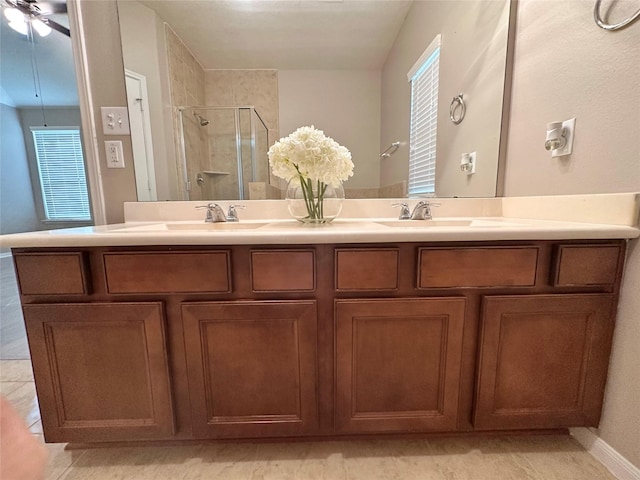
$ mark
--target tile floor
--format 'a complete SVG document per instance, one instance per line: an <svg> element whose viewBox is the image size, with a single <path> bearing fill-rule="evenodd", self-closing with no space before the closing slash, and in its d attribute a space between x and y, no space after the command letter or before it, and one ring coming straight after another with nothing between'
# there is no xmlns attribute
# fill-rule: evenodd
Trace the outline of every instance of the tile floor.
<svg viewBox="0 0 640 480"><path fill-rule="evenodd" d="M11 257L0 257L0 359L29 359L29 353L25 330L23 322L18 290Z"/></svg>
<svg viewBox="0 0 640 480"><path fill-rule="evenodd" d="M549 436L521 436L442 438L418 440L384 440L281 443L206 443L181 446L84 449L66 449L66 444L46 444L50 455L46 480L237 480L518 480L616 480L611 474L570 436L553 435ZM32 372L24 335L19 335L21 319L20 311L10 307L15 301L16 290L12 270L8 273L5 258L0 263L2 285L0 289L2 308L0 341L0 391L16 408L33 434L44 442Z"/></svg>

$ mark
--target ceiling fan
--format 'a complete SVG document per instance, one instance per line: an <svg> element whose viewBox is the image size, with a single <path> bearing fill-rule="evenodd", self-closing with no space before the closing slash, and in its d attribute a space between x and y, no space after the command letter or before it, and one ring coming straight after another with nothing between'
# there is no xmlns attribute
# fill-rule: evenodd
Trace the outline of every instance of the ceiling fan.
<svg viewBox="0 0 640 480"><path fill-rule="evenodd" d="M51 15L60 14L67 14L67 6L65 0L57 0L42 2L35 0L4 0L3 5L4 15L9 21L9 26L19 32L26 35L28 32L29 24L42 36L48 35L51 30L55 30L69 37L70 37L70 30L66 27L48 17Z"/></svg>

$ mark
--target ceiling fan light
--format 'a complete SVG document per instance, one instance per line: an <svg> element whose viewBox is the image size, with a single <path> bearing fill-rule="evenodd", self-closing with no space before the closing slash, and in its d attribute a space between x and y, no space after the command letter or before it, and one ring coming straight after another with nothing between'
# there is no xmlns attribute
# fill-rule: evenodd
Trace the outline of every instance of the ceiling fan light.
<svg viewBox="0 0 640 480"><path fill-rule="evenodd" d="M4 14L7 19L10 22L24 22L24 14L16 8L5 8L4 10Z"/></svg>
<svg viewBox="0 0 640 480"><path fill-rule="evenodd" d="M11 21L8 23L9 27L23 35L28 35L28 28L27 23L23 20L19 21Z"/></svg>
<svg viewBox="0 0 640 480"><path fill-rule="evenodd" d="M33 19L31 23L34 28L41 37L45 37L51 33L51 28L39 19Z"/></svg>

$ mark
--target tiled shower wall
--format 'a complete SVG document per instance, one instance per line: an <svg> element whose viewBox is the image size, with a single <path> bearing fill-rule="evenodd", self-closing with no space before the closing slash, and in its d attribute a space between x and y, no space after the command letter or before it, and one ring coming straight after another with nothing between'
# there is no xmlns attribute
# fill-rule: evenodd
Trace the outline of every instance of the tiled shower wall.
<svg viewBox="0 0 640 480"><path fill-rule="evenodd" d="M267 148L279 139L278 75L276 70L205 70L205 94L207 106L253 106L267 127L268 131ZM222 155L221 149L235 149L235 139L231 140L227 137L214 139L218 145L215 150L218 159L225 158L226 154ZM256 157L260 166L257 171L268 169L267 165L266 152L258 151ZM215 132L223 136L227 132ZM270 183L274 183L278 180L271 179ZM256 138L256 144L261 143ZM243 122L249 120L242 118Z"/></svg>
<svg viewBox="0 0 640 480"><path fill-rule="evenodd" d="M165 24L165 30L170 81L171 102L173 106L205 105L205 75L204 70L198 61L171 28ZM188 158L197 160L189 163L187 170L187 177L192 186L191 195L191 200L200 200L206 197L198 186L196 179L197 173L206 169L206 163L208 159L207 130L203 127L199 127L195 116L185 115L185 150ZM176 158L183 158L180 149L179 112L174 108L174 143L176 150ZM181 162L179 160L178 165L180 179L183 175Z"/></svg>
<svg viewBox="0 0 640 480"><path fill-rule="evenodd" d="M207 106L254 106L268 128L269 145L273 144L279 137L278 87L277 70L205 70L205 97Z"/></svg>
<svg viewBox="0 0 640 480"><path fill-rule="evenodd" d="M254 106L268 128L268 146L279 139L277 70L204 70L202 66L170 27L165 25L172 106L208 106L213 107ZM190 159L187 169L188 179L191 183L190 200L234 198L234 192L238 191L235 126L232 109L219 111L201 112L211 123L207 126L200 126L197 118L188 111L184 116L184 136L186 156ZM174 116L176 158L183 158L180 151L179 116L176 109ZM204 174L204 183L198 184L195 177L202 172L228 172L228 175ZM265 152L261 153L262 160L266 165Z"/></svg>

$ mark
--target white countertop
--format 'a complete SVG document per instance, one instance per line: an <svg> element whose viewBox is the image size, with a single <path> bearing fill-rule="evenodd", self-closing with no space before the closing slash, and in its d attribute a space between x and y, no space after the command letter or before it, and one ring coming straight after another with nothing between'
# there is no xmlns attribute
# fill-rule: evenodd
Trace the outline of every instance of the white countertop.
<svg viewBox="0 0 640 480"><path fill-rule="evenodd" d="M193 208L205 202L158 202L125 204L125 223L121 224L33 232L0 236L0 247L63 247L86 246L287 244L364 243L393 242L536 240L587 239L627 239L639 237L638 219L640 193L619 194L536 197L513 197L486 199L432 199L442 205L433 209L433 221L397 221L397 212L390 204L407 199L345 200L342 215L332 223L321 225L305 225L288 218L285 201L245 201L246 209L239 212L240 223L204 224L202 211ZM225 208L229 202L218 202ZM410 206L417 200L408 200Z"/></svg>

